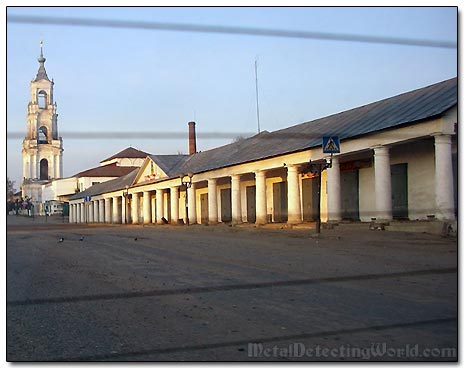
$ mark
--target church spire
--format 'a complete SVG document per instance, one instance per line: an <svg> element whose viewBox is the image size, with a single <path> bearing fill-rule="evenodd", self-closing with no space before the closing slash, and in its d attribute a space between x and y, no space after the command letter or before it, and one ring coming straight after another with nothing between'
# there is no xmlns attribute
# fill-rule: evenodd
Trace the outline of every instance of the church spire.
<svg viewBox="0 0 464 368"><path fill-rule="evenodd" d="M40 65L39 68L35 81L42 80L47 80L49 81L44 65L46 58L44 58L43 53L43 42L41 39L40 44L40 55L38 59L37 59Z"/></svg>

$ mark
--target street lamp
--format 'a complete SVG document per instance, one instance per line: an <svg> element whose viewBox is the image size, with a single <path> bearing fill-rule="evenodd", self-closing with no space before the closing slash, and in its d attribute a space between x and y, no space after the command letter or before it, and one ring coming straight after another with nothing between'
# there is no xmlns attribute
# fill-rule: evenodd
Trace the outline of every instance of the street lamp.
<svg viewBox="0 0 464 368"><path fill-rule="evenodd" d="M311 173L316 175L317 185L317 192L316 215L316 233L319 234L321 227L320 205L321 197L321 179L322 171L332 167L332 159L333 155L331 152L330 161L327 162L325 158L320 161L313 163L310 159L308 166L308 171Z"/></svg>
<svg viewBox="0 0 464 368"><path fill-rule="evenodd" d="M128 221L128 205L130 196L128 192L129 187L127 184L125 187L125 192L124 190L123 195L125 199L125 222L127 225Z"/></svg>
<svg viewBox="0 0 464 368"><path fill-rule="evenodd" d="M181 185L186 188L185 189L185 215L186 223L189 227L188 207L188 190L192 185L192 181L193 173L189 173L187 174L182 174L180 175Z"/></svg>

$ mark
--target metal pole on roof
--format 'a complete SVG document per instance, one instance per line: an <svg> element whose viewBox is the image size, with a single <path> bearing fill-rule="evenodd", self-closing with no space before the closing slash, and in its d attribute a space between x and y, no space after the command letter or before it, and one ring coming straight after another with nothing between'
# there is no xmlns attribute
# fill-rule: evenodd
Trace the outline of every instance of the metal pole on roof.
<svg viewBox="0 0 464 368"><path fill-rule="evenodd" d="M257 59L255 59L255 78L256 96L256 101L257 117L257 121L258 133L260 133L260 125L259 108L258 83L257 63Z"/></svg>

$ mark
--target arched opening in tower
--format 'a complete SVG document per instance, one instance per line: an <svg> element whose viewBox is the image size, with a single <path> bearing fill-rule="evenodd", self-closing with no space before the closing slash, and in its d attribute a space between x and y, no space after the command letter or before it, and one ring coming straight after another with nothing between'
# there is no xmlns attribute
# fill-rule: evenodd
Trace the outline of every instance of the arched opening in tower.
<svg viewBox="0 0 464 368"><path fill-rule="evenodd" d="M48 180L48 163L47 159L42 159L40 162L40 180Z"/></svg>
<svg viewBox="0 0 464 368"><path fill-rule="evenodd" d="M47 133L47 129L45 126L41 126L38 131L38 142L39 144L48 143Z"/></svg>
<svg viewBox="0 0 464 368"><path fill-rule="evenodd" d="M47 93L43 90L38 93L38 104L40 109L46 109L47 101Z"/></svg>

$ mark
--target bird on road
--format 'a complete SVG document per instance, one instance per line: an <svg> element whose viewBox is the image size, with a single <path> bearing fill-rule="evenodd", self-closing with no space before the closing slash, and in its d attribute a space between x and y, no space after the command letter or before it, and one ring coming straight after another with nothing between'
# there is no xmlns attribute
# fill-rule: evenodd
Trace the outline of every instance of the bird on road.
<svg viewBox="0 0 464 368"><path fill-rule="evenodd" d="M139 239L136 237L135 236L134 241L137 241Z"/></svg>
<svg viewBox="0 0 464 368"><path fill-rule="evenodd" d="M84 239L84 238L82 235L79 239L79 241L83 241Z"/></svg>
<svg viewBox="0 0 464 368"><path fill-rule="evenodd" d="M60 243L62 243L64 240L64 238L62 237L57 241Z"/></svg>

